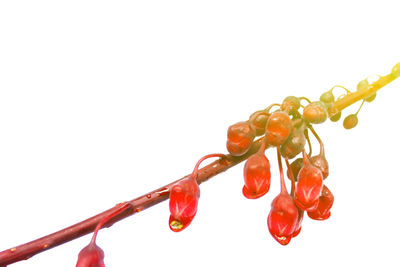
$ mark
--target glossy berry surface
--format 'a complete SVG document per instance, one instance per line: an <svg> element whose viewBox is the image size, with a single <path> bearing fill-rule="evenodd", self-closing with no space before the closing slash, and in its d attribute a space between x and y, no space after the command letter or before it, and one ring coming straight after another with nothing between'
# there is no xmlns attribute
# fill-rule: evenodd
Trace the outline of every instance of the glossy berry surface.
<svg viewBox="0 0 400 267"><path fill-rule="evenodd" d="M269 191L271 179L270 165L269 161L266 156L262 153L259 152L249 157L245 164L244 169L244 180L245 184L243 188L243 193L245 197L251 199L255 199L260 197L264 195Z"/></svg>
<svg viewBox="0 0 400 267"><path fill-rule="evenodd" d="M302 209L298 209L298 220L297 220L295 229L292 235L292 239L293 238L299 235L300 231L301 231L304 214L304 211L300 210Z"/></svg>
<svg viewBox="0 0 400 267"><path fill-rule="evenodd" d="M326 106L323 102L319 101L317 101L311 103L304 108L303 112L303 116L306 121L315 124L323 123L328 117Z"/></svg>
<svg viewBox="0 0 400 267"><path fill-rule="evenodd" d="M194 180L190 178L182 181L178 183L171 188L170 194L170 198L169 207L171 215L170 214L169 225L171 230L175 232L181 231L187 227L191 222L196 214L197 210L198 202L200 195L200 189L198 185Z"/></svg>
<svg viewBox="0 0 400 267"><path fill-rule="evenodd" d="M295 128L284 144L281 147L281 152L283 157L286 158L291 159L295 157L297 155L302 152L306 143L306 139L304 133L304 127L299 127L301 128Z"/></svg>
<svg viewBox="0 0 400 267"><path fill-rule="evenodd" d="M289 116L286 112L278 111L272 113L269 118L267 122L265 134L266 143L273 146L279 146L283 144L287 139L289 137L292 130L292 122Z"/></svg>
<svg viewBox="0 0 400 267"><path fill-rule="evenodd" d="M282 192L274 199L271 205L271 209L268 218L268 228L270 233L274 238L278 242L282 245L287 245L290 241L294 232L296 231L296 227L298 222L298 210L293 200L288 193Z"/></svg>
<svg viewBox="0 0 400 267"><path fill-rule="evenodd" d="M104 254L103 250L94 243L90 243L90 244L81 250L78 256L78 260L76 266L77 267L105 267L104 263L103 258L104 260Z"/></svg>
<svg viewBox="0 0 400 267"><path fill-rule="evenodd" d="M324 155L319 154L310 158L310 162L322 172L324 180L325 179L329 176L329 166L327 161Z"/></svg>
<svg viewBox="0 0 400 267"><path fill-rule="evenodd" d="M265 128L267 121L269 117L268 113L264 111L256 111L250 116L249 121L249 122L254 129L255 129L256 133L257 136L261 135L265 133Z"/></svg>
<svg viewBox="0 0 400 267"><path fill-rule="evenodd" d="M317 208L313 211L307 213L309 217L315 220L325 220L329 218L331 214L330 210L332 206L334 201L334 197L330 190L324 184L322 191L321 196L320 196Z"/></svg>
<svg viewBox="0 0 400 267"><path fill-rule="evenodd" d="M310 211L316 208L318 204L318 199L321 194L323 185L323 175L321 171L310 163L306 161L298 175L298 180L297 185L295 191L295 201L297 206L301 209L305 211Z"/></svg>
<svg viewBox="0 0 400 267"><path fill-rule="evenodd" d="M227 138L228 136L227 145L227 151L234 156L240 156L244 154L248 151L251 146L256 133L255 129L251 126L249 122L238 122L228 128Z"/></svg>
<svg viewBox="0 0 400 267"><path fill-rule="evenodd" d="M348 115L344 120L343 123L343 127L346 129L351 129L355 127L358 123L358 118L356 114L352 114Z"/></svg>

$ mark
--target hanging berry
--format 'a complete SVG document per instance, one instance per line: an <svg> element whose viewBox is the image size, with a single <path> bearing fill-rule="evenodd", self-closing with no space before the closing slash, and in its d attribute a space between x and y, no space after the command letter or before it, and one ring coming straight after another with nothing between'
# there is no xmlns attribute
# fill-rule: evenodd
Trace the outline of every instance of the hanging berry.
<svg viewBox="0 0 400 267"><path fill-rule="evenodd" d="M289 114L293 115L300 107L300 99L294 96L289 96L285 98L281 105L281 110L286 112Z"/></svg>
<svg viewBox="0 0 400 267"><path fill-rule="evenodd" d="M292 122L289 116L286 112L281 111L277 111L272 113L269 118L266 125L266 132L265 136L266 140L266 143L272 146L279 146L283 144L287 139L289 137L292 130Z"/></svg>
<svg viewBox="0 0 400 267"><path fill-rule="evenodd" d="M277 150L278 154L278 160L280 172L281 191L279 195L273 200L271 204L271 208L270 212L268 216L268 228L270 233L274 238L278 242L282 245L287 245L290 241L296 229L297 224L299 220L298 210L292 198L288 193L285 185L283 172L281 160L281 155L278 146Z"/></svg>
<svg viewBox="0 0 400 267"><path fill-rule="evenodd" d="M198 170L200 163L206 159L213 157L223 157L226 155L220 154L211 154L203 157L198 161L192 173L188 178L184 179L173 185L170 191L169 202L169 208L171 214L169 220L169 226L171 230L175 232L179 232L186 228L192 221L197 212L198 202L200 195L200 189L197 182Z"/></svg>
<svg viewBox="0 0 400 267"><path fill-rule="evenodd" d="M259 198L264 195L269 191L271 179L270 166L269 160L267 158L264 153L265 149L265 144L264 141L258 152L253 155L249 157L245 164L244 169L244 179L243 194L246 198L250 199L254 199Z"/></svg>
<svg viewBox="0 0 400 267"><path fill-rule="evenodd" d="M344 120L343 123L343 127L346 129L351 129L355 127L356 125L357 127L358 122L358 118L356 114L352 114L348 115Z"/></svg>
<svg viewBox="0 0 400 267"><path fill-rule="evenodd" d="M304 165L301 169L298 175L298 180L296 188L294 197L297 207L305 211L310 211L315 209L318 204L318 200L322 190L323 184L323 175L321 171L316 167L311 164L307 155L303 149L303 155Z"/></svg>
<svg viewBox="0 0 400 267"><path fill-rule="evenodd" d="M331 115L330 119L332 122L336 122L340 120L341 116L341 111L338 112L332 116Z"/></svg>
<svg viewBox="0 0 400 267"><path fill-rule="evenodd" d="M321 101L316 101L309 104L304 108L303 112L303 116L306 121L315 124L323 123L328 117L328 114L326 105Z"/></svg>
<svg viewBox="0 0 400 267"><path fill-rule="evenodd" d="M292 159L293 158L297 155L303 150L306 143L306 138L304 134L305 126L303 123L299 128L294 128L290 135L286 141L281 147L281 153L284 158Z"/></svg>
<svg viewBox="0 0 400 267"><path fill-rule="evenodd" d="M104 267L104 260L103 262L104 257L104 253L102 249L95 244L92 244L92 243L87 246L81 250L78 256L78 260L76 266L77 267Z"/></svg>
<svg viewBox="0 0 400 267"><path fill-rule="evenodd" d="M240 156L246 153L250 148L255 137L256 131L250 124L249 122L239 122L230 126L228 129L227 138L228 136L227 145L227 149L231 155L236 156Z"/></svg>
<svg viewBox="0 0 400 267"><path fill-rule="evenodd" d="M257 111L252 114L249 119L249 122L256 132L256 136L259 136L264 134L267 121L269 116L267 112L262 110L261 111Z"/></svg>
<svg viewBox="0 0 400 267"><path fill-rule="evenodd" d="M325 220L329 218L331 214L330 210L332 206L334 201L334 197L330 190L324 184L321 195L319 198L319 200L317 208L313 211L311 211L307 213L310 218L316 220Z"/></svg>
<svg viewBox="0 0 400 267"><path fill-rule="evenodd" d="M105 267L104 260L104 253L102 249L98 245L97 247L96 241L97 235L99 231L104 225L106 223L112 218L121 213L127 209L131 207L131 203L125 202L117 205L115 210L114 210L100 221L96 227L93 234L92 238L89 244L80 251L77 262L76 267Z"/></svg>

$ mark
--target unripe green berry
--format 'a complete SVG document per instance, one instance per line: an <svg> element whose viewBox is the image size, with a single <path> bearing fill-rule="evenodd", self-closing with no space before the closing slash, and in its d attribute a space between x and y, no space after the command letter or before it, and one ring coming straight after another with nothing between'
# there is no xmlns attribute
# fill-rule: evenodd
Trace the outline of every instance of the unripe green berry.
<svg viewBox="0 0 400 267"><path fill-rule="evenodd" d="M285 98L281 105L281 110L285 111L289 114L292 114L300 108L300 102L299 98L298 98L294 96L289 96Z"/></svg>
<svg viewBox="0 0 400 267"><path fill-rule="evenodd" d="M392 71L392 75L397 78L398 77L400 77L400 62L398 63L393 67Z"/></svg>
<svg viewBox="0 0 400 267"><path fill-rule="evenodd" d="M351 114L349 115L344 119L343 124L344 128L347 129L351 129L355 127L358 123L358 118L356 114Z"/></svg>
<svg viewBox="0 0 400 267"><path fill-rule="evenodd" d="M330 120L333 122L337 122L341 117L341 111L340 111L334 115L330 117Z"/></svg>
<svg viewBox="0 0 400 267"><path fill-rule="evenodd" d="M324 93L320 96L320 101L321 101L325 103L330 103L334 102L335 99L333 94L332 91L328 91Z"/></svg>
<svg viewBox="0 0 400 267"><path fill-rule="evenodd" d="M365 98L365 101L370 102L371 102L375 99L377 94L375 93L377 92L374 93L371 95Z"/></svg>

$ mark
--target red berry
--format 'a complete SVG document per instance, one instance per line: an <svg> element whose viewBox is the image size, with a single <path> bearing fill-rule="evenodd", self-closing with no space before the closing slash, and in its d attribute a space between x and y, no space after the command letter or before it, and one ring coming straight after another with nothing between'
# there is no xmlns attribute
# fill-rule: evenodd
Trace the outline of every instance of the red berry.
<svg viewBox="0 0 400 267"><path fill-rule="evenodd" d="M289 116L286 112L279 111L275 111L277 112L272 113L269 118L267 122L266 128L266 132L265 136L267 144L274 146L279 146L283 144L287 139L289 137L292 130L292 122Z"/></svg>
<svg viewBox="0 0 400 267"><path fill-rule="evenodd" d="M304 133L304 127L300 127L294 129L289 137L286 141L281 147L281 153L284 158L292 159L293 158L297 155L303 150L306 143L306 139Z"/></svg>
<svg viewBox="0 0 400 267"><path fill-rule="evenodd" d="M253 140L255 136L255 129L251 126L249 122L238 122L228 128L228 132L227 134L228 138L227 143L227 148L230 154L234 156L240 156L244 154L248 151L252 144Z"/></svg>
<svg viewBox="0 0 400 267"><path fill-rule="evenodd" d="M300 232L302 227L302 223L304 215L304 211L303 211L300 209L298 209L298 212L299 214L295 229L295 230L292 235L292 238L296 237Z"/></svg>
<svg viewBox="0 0 400 267"><path fill-rule="evenodd" d="M287 192L281 192L273 201L271 205L271 209L268 218L268 225L269 231L274 238L282 245L287 245L290 241L293 234L295 232L299 217L298 210L293 200Z"/></svg>
<svg viewBox="0 0 400 267"><path fill-rule="evenodd" d="M281 109L289 114L292 114L296 112L300 107L300 102L299 98L298 98L294 96L290 96L286 97L281 105Z"/></svg>
<svg viewBox="0 0 400 267"><path fill-rule="evenodd" d="M200 189L196 181L190 177L190 178L181 181L173 186L170 191L170 198L169 207L171 215L170 214L169 225L171 230L175 232L181 231L187 227L191 222L196 214L197 210L198 202L200 195Z"/></svg>
<svg viewBox="0 0 400 267"><path fill-rule="evenodd" d="M301 169L298 175L298 180L297 185L295 191L295 202L297 206L301 209L305 211L310 211L316 209L318 204L318 200L322 190L323 184L323 175L321 171L310 163L306 153L303 152L304 165Z"/></svg>
<svg viewBox="0 0 400 267"><path fill-rule="evenodd" d="M245 164L244 169L244 180L245 184L243 188L243 193L245 197L251 199L255 199L260 197L264 195L269 191L271 178L270 165L269 161L262 151L255 154L248 158Z"/></svg>
<svg viewBox="0 0 400 267"><path fill-rule="evenodd" d="M305 120L309 122L314 124L318 124L323 122L328 118L328 114L326 106L323 101L317 101L311 103L304 108L303 112L303 116Z"/></svg>
<svg viewBox="0 0 400 267"><path fill-rule="evenodd" d="M263 111L256 111L250 116L249 121L249 122L251 125L256 131L256 135L259 136L264 134L265 132L265 128L269 115L267 112Z"/></svg>
<svg viewBox="0 0 400 267"><path fill-rule="evenodd" d="M78 256L78 260L76 266L77 267L105 267L104 263L103 258L104 260L104 254L103 250L94 243L90 243L90 244L81 250Z"/></svg>
<svg viewBox="0 0 400 267"><path fill-rule="evenodd" d="M334 197L330 190L324 185L322 191L321 195L319 198L318 206L317 206L316 210L307 213L309 217L315 220L325 220L329 218L331 214L330 210L332 206L334 201Z"/></svg>

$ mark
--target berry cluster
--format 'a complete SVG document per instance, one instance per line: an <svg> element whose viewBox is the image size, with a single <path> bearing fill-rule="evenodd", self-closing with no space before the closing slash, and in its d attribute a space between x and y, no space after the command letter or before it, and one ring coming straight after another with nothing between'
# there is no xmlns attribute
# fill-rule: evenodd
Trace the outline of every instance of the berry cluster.
<svg viewBox="0 0 400 267"><path fill-rule="evenodd" d="M336 122L341 118L341 111L335 105L335 97L332 90L339 87L345 90L346 94L339 96L336 101L347 95L352 94L349 90L341 86L336 86L321 95L319 101L312 102L304 97L289 96L285 98L282 104L273 104L265 109L253 113L247 121L239 122L228 128L226 147L232 156L242 156L248 152L252 146L256 136L262 136L259 140L261 144L257 152L249 156L244 166L244 185L242 191L244 196L249 199L257 199L268 193L271 183L270 163L265 154L265 150L270 147L276 147L280 178L280 193L273 199L267 222L269 231L275 240L282 245L286 245L300 233L305 211L309 218L316 220L325 220L329 218L334 200L333 194L324 183L329 174L329 167L325 155L324 145L312 125L325 122L329 117L331 121ZM169 207L170 211L169 226L172 231L179 232L186 228L192 221L196 214L200 195L200 189L197 182L199 165L206 159L214 157L223 158L225 154L211 154L203 157L198 161L191 175L171 185L169 189ZM130 202L120 204L102 219L97 225L89 245L82 249L78 256L77 267L104 267L104 251L96 245L96 238L99 230L109 221L133 206ZM372 102L376 97L376 90L400 76L400 62L393 67L390 74L374 80L370 77L361 81L356 88L365 96L365 92L374 92L364 98L361 105L356 113L348 115L343 122L344 129L354 128L358 122L358 113L365 102ZM319 154L312 156L312 147L308 134L310 130L319 143L320 149ZM287 167L287 176L291 183L290 194L286 187L282 163L283 157ZM309 102L306 106L301 105L302 100ZM271 109L276 106L280 108L271 113ZM308 142L308 155L304 148ZM294 159L298 154L302 156ZM290 158L294 160L289 164Z"/></svg>
<svg viewBox="0 0 400 267"><path fill-rule="evenodd" d="M249 157L244 166L244 178L243 195L249 199L256 199L261 197L269 191L271 180L270 163L265 154L266 147L276 147L277 151L280 176L281 193L272 201L270 212L268 216L268 227L271 234L280 244L287 245L291 239L300 233L304 211L311 218L317 220L324 220L330 217L330 211L334 199L332 194L328 188L323 182L327 177L329 173L328 163L325 157L324 145L311 124L318 124L327 120L330 107L327 103L335 101L333 95L324 94L321 101L310 102L307 98L290 96L284 99L283 104L274 104L264 110L258 111L251 115L248 121L234 124L228 130L227 150L234 156L241 156L249 150L255 137L262 134L261 145L258 151ZM311 145L308 135L308 129L312 132L320 144L320 154L311 157ZM291 193L288 192L285 183L282 165L282 157L284 158L288 168L287 175L291 182ZM303 113L299 111L303 99L309 102L303 109ZM305 147L307 140L310 148L310 156L305 151ZM302 153L302 157L296 159L289 165L289 160ZM270 112L272 106L280 106L276 111Z"/></svg>

